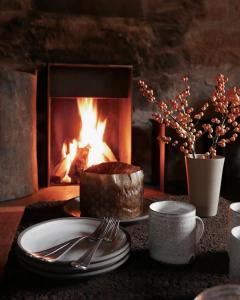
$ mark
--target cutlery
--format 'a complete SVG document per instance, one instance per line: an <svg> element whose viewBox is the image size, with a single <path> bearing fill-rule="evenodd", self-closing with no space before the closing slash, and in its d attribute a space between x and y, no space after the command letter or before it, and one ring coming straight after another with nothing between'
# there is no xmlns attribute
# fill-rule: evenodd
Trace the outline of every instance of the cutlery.
<svg viewBox="0 0 240 300"><path fill-rule="evenodd" d="M55 262L68 252L75 246L80 242L86 239L92 240L96 240L97 238L107 225L109 221L108 218L104 218L104 219L99 225L94 232L89 235L85 236L77 237L59 244L47 249L38 252L34 252L30 254L33 256L49 262Z"/></svg>
<svg viewBox="0 0 240 300"><path fill-rule="evenodd" d="M112 218L111 217L104 231L101 232L96 241L94 241L94 245L85 252L85 254L77 260L71 262L71 266L72 266L78 269L87 270L87 269L90 264L93 257L103 240L105 240L109 242L112 242L115 238L117 234L119 227L119 220Z"/></svg>

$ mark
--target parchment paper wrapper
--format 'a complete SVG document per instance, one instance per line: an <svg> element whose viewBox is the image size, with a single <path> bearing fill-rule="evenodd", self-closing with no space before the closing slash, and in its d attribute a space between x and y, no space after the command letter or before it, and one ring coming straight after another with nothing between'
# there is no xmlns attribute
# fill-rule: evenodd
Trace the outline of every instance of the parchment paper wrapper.
<svg viewBox="0 0 240 300"><path fill-rule="evenodd" d="M95 217L101 218L107 216L114 216L120 219L130 219L138 216L142 213L143 207L143 181L144 175L142 170L128 174L105 174L89 173L85 172L80 175L80 208L82 216Z"/></svg>

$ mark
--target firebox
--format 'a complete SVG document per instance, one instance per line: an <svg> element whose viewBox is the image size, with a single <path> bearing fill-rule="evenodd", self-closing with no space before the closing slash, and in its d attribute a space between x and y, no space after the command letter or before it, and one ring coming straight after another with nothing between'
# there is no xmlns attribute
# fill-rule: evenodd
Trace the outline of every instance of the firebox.
<svg viewBox="0 0 240 300"><path fill-rule="evenodd" d="M47 137L45 150L47 152L45 161L47 162L46 172L48 185L56 185L75 184L79 183L79 174L91 165L97 164L102 162L119 161L131 163L131 118L132 110L131 106L132 78L132 66L98 65L83 65L49 64L47 70L47 107ZM44 155L38 150L39 156ZM42 162L37 165L41 166Z"/></svg>

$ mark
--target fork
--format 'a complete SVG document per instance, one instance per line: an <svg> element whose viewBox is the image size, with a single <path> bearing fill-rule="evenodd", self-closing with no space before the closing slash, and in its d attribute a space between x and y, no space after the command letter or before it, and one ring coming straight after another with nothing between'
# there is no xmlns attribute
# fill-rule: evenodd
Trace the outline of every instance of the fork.
<svg viewBox="0 0 240 300"><path fill-rule="evenodd" d="M114 218L110 218L110 220L104 231L99 235L97 240L93 247L89 248L85 254L77 260L71 262L71 266L72 266L78 269L87 270L87 269L90 264L93 257L103 240L105 240L109 242L112 242L115 238L117 234L119 227L119 220L118 220Z"/></svg>
<svg viewBox="0 0 240 300"><path fill-rule="evenodd" d="M32 255L43 260L45 260L49 262L55 262L68 252L81 241L86 240L84 239L96 240L97 238L100 234L105 228L109 222L109 218L104 218L104 219L99 225L94 232L89 235L85 236L77 237L47 249L37 252L33 252Z"/></svg>

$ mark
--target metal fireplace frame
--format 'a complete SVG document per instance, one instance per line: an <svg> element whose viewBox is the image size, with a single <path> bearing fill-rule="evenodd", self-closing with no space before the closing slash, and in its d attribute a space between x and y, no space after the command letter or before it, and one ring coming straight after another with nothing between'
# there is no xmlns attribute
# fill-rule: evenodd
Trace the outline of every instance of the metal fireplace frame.
<svg viewBox="0 0 240 300"><path fill-rule="evenodd" d="M100 65L78 64L60 64L50 63L46 69L39 73L38 86L38 99L40 96L40 101L38 101L38 111L40 111L42 118L38 123L38 127L40 127L42 132L45 132L46 138L41 137L38 141L39 147L42 139L44 140L42 147L44 153L38 152L38 163L40 180L39 181L40 186L48 186L52 185L50 181L50 151L51 131L50 127L51 117L51 98L58 98L62 97L67 98L87 97L96 98L108 98L115 99L124 98L126 102L128 118L127 119L129 123L127 126L131 129L127 138L129 141L129 150L126 154L127 159L126 162L131 164L132 123L131 125L132 115L132 66L128 65ZM43 161L45 161L47 166L42 165Z"/></svg>

